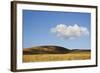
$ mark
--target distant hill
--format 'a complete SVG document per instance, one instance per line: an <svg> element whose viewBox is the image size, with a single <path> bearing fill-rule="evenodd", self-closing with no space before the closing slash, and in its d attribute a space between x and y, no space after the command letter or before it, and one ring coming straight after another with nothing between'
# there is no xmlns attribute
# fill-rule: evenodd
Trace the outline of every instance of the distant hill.
<svg viewBox="0 0 100 73"><path fill-rule="evenodd" d="M23 50L23 54L62 54L69 53L71 50L68 49L63 47L57 46L38 46L36 47L28 48L24 48Z"/></svg>

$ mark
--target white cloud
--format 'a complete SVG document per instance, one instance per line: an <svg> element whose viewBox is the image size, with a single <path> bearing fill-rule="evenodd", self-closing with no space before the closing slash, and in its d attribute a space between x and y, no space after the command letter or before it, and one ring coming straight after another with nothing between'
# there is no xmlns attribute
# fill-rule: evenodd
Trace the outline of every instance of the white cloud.
<svg viewBox="0 0 100 73"><path fill-rule="evenodd" d="M71 25L68 26L64 24L60 24L55 27L51 29L51 32L55 34L56 34L56 36L61 38L68 39L74 39L82 36L86 36L89 35L89 32L87 28L85 27L80 26L76 24L75 23L72 27Z"/></svg>

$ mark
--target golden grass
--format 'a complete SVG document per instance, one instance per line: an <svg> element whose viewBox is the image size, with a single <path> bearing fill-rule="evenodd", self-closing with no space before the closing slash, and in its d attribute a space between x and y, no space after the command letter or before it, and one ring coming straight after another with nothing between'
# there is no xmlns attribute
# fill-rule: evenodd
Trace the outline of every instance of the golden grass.
<svg viewBox="0 0 100 73"><path fill-rule="evenodd" d="M90 52L86 51L87 52L74 52L66 54L39 54L27 55L23 55L23 62L37 62L50 61L58 61L71 60L84 60L92 58L91 57L91 56Z"/></svg>

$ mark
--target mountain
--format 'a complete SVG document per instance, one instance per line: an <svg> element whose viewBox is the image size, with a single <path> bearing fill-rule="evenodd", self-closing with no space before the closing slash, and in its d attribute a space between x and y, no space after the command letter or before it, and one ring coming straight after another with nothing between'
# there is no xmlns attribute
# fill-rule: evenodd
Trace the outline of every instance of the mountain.
<svg viewBox="0 0 100 73"><path fill-rule="evenodd" d="M71 51L68 49L63 47L57 46L51 46L47 45L49 46L40 46L29 48L24 48L23 50L23 54L62 54L69 53Z"/></svg>

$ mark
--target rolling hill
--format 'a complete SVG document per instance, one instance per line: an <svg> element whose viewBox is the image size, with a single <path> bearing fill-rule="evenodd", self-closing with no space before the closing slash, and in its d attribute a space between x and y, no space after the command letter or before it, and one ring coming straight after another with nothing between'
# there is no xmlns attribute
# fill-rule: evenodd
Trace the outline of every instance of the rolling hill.
<svg viewBox="0 0 100 73"><path fill-rule="evenodd" d="M28 48L24 48L23 53L24 54L62 54L70 52L71 50L68 49L63 47L55 46L38 46L36 47Z"/></svg>
<svg viewBox="0 0 100 73"><path fill-rule="evenodd" d="M28 48L24 48L23 51L23 62L39 62L43 61L41 62L46 61L56 61L71 60L84 60L92 58L91 57L91 50L85 49L76 49L70 50L70 49L58 46L46 45L48 46L39 46Z"/></svg>

